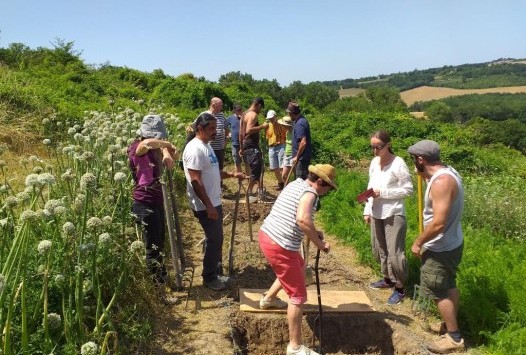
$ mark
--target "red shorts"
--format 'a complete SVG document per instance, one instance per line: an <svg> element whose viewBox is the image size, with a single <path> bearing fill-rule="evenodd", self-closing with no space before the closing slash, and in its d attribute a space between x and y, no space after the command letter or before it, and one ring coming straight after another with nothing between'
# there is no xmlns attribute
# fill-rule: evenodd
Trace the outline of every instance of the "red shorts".
<svg viewBox="0 0 526 355"><path fill-rule="evenodd" d="M276 243L265 233L260 229L258 235L260 248L280 282L283 288L289 297L291 304L300 305L306 302L307 298L307 294L305 280L305 262L299 252L287 250L283 248Z"/></svg>

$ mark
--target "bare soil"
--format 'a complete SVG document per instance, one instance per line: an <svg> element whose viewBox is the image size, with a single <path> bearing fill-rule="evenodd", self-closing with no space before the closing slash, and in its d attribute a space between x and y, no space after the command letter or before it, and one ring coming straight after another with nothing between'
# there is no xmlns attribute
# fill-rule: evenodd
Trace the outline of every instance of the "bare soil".
<svg viewBox="0 0 526 355"><path fill-rule="evenodd" d="M401 99L409 106L418 101L427 101L445 98L447 97L474 94L501 93L526 93L526 86L502 87L479 89L459 89L440 87L421 86L416 88L404 91L400 93Z"/></svg>
<svg viewBox="0 0 526 355"><path fill-rule="evenodd" d="M180 213L184 233L186 254L195 266L194 284L188 295L187 290L174 293L181 299L177 304L154 309L156 321L152 342L147 347L136 352L143 354L283 354L288 340L287 320L285 314L247 313L239 311L239 288L268 288L274 280L274 275L260 251L257 242L257 230L272 207L272 203L255 203L250 205L253 227L250 237L246 206L243 202L240 206L234 244L234 268L232 289L221 292L215 292L203 287L201 278L202 244L203 232L193 215L186 209ZM425 331L427 322L412 312L410 299L397 306L388 306L386 302L391 290L370 290L367 285L378 278L373 271L358 264L354 250L330 235L325 236L331 244L331 253L322 255L319 264L320 288L330 290L362 290L366 292L376 311L371 313L353 314L323 314L324 354L427 354L425 343L438 339L433 335ZM223 256L225 273L227 268L235 196L237 189L237 181L227 180L224 196L224 249ZM316 347L319 323L316 313L304 316L303 327L304 344ZM269 199L275 198L278 193L273 190L276 183L270 176L266 182ZM309 264L313 266L315 251L311 247ZM183 195L181 203L187 206ZM315 289L315 284L308 287Z"/></svg>

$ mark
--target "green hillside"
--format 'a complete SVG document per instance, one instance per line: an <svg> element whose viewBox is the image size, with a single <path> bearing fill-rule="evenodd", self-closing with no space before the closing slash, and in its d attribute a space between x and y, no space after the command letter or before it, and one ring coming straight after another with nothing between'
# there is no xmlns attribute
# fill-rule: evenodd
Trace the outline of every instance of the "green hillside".
<svg viewBox="0 0 526 355"><path fill-rule="evenodd" d="M526 85L526 60L522 59L499 59L491 62L472 64L466 64L455 66L445 66L438 68L433 68L422 70L415 70L410 72L396 73L356 79L347 79L321 82L324 84L335 89L346 88L367 88L373 86L391 86L403 91L425 85L430 86L445 87L463 89L471 89L488 88L506 86L521 86Z"/></svg>

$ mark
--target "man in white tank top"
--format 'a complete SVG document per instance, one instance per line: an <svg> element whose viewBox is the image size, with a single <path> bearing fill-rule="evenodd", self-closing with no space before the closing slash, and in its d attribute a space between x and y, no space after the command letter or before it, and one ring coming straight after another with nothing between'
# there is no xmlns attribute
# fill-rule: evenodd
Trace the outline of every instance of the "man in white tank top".
<svg viewBox="0 0 526 355"><path fill-rule="evenodd" d="M424 229L416 238L411 248L413 255L422 259L420 278L421 293L434 299L443 321L431 326L431 330L444 335L440 340L428 345L429 350L436 353L444 353L456 352L464 350L464 341L459 330L457 320L460 293L456 286L456 274L462 257L463 243L463 236L461 226L461 220L464 202L464 192L460 175L452 168L443 164L440 158L440 147L436 142L429 140L421 140L407 149L413 159L418 174L425 178L427 182L423 212L424 222Z"/></svg>

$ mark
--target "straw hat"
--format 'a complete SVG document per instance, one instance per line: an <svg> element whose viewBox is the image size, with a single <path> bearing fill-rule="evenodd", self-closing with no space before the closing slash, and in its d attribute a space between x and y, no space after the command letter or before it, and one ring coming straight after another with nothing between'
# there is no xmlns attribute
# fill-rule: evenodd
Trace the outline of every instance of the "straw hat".
<svg viewBox="0 0 526 355"><path fill-rule="evenodd" d="M337 189L337 185L332 181L334 180L336 175L336 171L334 167L332 165L328 164L317 164L315 165L309 165L308 170L310 172L316 175L328 184L332 186L333 188Z"/></svg>
<svg viewBox="0 0 526 355"><path fill-rule="evenodd" d="M292 118L291 120L290 116L284 116L283 118L278 120L278 123L281 125L287 126L291 127L292 125Z"/></svg>

